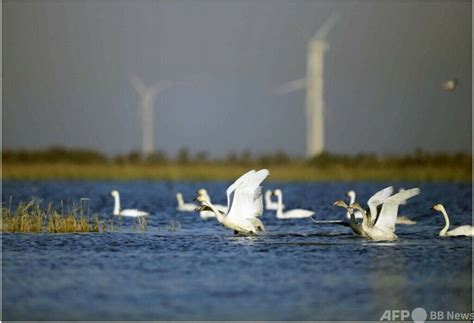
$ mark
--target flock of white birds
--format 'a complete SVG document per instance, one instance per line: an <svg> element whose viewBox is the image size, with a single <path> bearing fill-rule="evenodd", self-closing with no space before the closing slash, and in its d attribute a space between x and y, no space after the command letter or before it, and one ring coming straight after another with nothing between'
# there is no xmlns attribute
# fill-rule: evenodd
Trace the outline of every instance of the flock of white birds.
<svg viewBox="0 0 474 323"><path fill-rule="evenodd" d="M330 221L318 221L313 218L314 211L302 209L295 209L284 211L285 207L283 203L283 193L279 188L273 191L267 190L265 194L265 209L274 210L277 219L295 219L310 218L316 223L331 223L350 227L355 234L369 240L382 241L396 240L395 228L397 224L413 225L417 222L398 214L399 206L405 204L411 198L421 193L419 188L401 189L394 195L392 186L391 186L376 192L367 202L368 209L363 208L356 200L356 194L353 190L348 192L349 204L342 200L337 200L333 205L345 209L346 215L344 220ZM231 185L226 189L227 205L212 204L210 197L205 189L199 189L195 200L200 204L185 203L181 193L177 193L177 210L181 212L198 212L202 219L216 218L224 227L233 230L235 234L244 235L258 234L266 230L260 218L264 211L263 195L261 185L269 174L267 168L258 171L252 170L242 175ZM474 227L469 225L461 226L453 230L449 230L450 223L448 215L442 204L436 204L432 209L441 213L445 220L445 225L439 233L439 236L474 236ZM121 210L119 194L116 190L111 193L115 202L113 214L118 216L137 217L149 216L147 212L134 209ZM276 202L272 201L272 196L276 196Z"/></svg>

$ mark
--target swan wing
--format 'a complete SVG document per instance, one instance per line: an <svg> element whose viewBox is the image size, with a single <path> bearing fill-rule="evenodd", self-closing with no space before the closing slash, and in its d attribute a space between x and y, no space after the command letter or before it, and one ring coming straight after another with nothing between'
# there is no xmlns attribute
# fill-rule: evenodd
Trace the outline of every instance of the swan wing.
<svg viewBox="0 0 474 323"><path fill-rule="evenodd" d="M256 213L263 212L261 201L261 192L260 185L269 174L269 170L263 169L246 177L234 191L231 205L227 217L236 219L239 218L247 219L255 216Z"/></svg>
<svg viewBox="0 0 474 323"><path fill-rule="evenodd" d="M226 191L227 197L227 205L229 210L230 210L234 195L235 190L238 186L244 182L251 176L255 173L255 170L250 170L237 179L234 183L229 186Z"/></svg>
<svg viewBox="0 0 474 323"><path fill-rule="evenodd" d="M385 200L383 204L382 209L380 213L374 226L382 230L390 232L395 232L395 225L397 218L398 212L398 208L401 203L419 194L420 192L419 188L413 188L398 193L392 196Z"/></svg>
<svg viewBox="0 0 474 323"><path fill-rule="evenodd" d="M393 191L393 187L389 186L377 192L367 201L367 203L368 207L369 205L371 222L374 223L376 219L377 215L377 208L378 206L383 204L385 200L386 200L392 195Z"/></svg>

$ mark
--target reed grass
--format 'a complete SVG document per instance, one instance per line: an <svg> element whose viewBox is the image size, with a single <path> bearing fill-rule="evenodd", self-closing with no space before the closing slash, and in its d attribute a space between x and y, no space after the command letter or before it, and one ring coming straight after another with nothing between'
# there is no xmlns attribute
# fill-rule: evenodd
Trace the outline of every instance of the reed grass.
<svg viewBox="0 0 474 323"><path fill-rule="evenodd" d="M133 228L134 231L138 230L143 231L147 231L148 227L147 222L147 218L146 216L144 217L138 217L134 223Z"/></svg>
<svg viewBox="0 0 474 323"><path fill-rule="evenodd" d="M180 222L176 220L171 220L169 224L167 226L167 230L170 232L174 232L180 230L182 227Z"/></svg>
<svg viewBox="0 0 474 323"><path fill-rule="evenodd" d="M86 208L82 202L78 205L73 205L69 211L64 211L64 204L61 202L60 210L56 210L50 202L45 208L39 199L33 199L26 203L20 201L13 212L13 200L11 197L7 207L2 207L2 211L0 219L0 231L11 233L59 233L110 232L119 232L122 228L122 220L120 216L117 224L114 218L106 221L100 221L98 215L89 216L88 208ZM132 227L132 231L148 231L147 217L141 217L134 220ZM166 226L167 232L174 232L180 230L182 227L180 222L176 220L171 220ZM160 232L160 226L156 229Z"/></svg>
<svg viewBox="0 0 474 323"><path fill-rule="evenodd" d="M471 163L455 164L451 163L425 164L411 164L407 165L386 163L371 164L357 163L352 164L338 162L322 164L310 164L303 162L292 162L287 164L275 165L269 165L258 163L241 164L237 163L198 163L186 164L170 163L159 165L155 164L129 163L122 164L106 163L81 164L75 163L3 163L3 179L35 180L156 180L179 181L226 180L233 180L249 169L256 168L269 168L271 175L267 180L288 181L355 181L362 180L377 181L396 180L432 182L436 181L467 182L471 181L472 175Z"/></svg>
<svg viewBox="0 0 474 323"><path fill-rule="evenodd" d="M21 201L13 212L12 207L12 198L10 198L9 207L3 207L0 222L0 228L2 232L31 233L38 233L42 232L51 233L68 233L91 232L100 232L100 222L98 216L89 217L84 211L82 204L75 206L69 211L65 213L63 203L60 211L56 210L50 203L47 207L43 207L42 202L37 199L33 199L26 203Z"/></svg>

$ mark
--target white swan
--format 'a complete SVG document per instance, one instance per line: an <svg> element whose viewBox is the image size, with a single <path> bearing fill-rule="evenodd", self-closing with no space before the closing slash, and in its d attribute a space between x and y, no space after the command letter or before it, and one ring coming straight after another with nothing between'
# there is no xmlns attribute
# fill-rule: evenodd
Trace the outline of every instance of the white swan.
<svg viewBox="0 0 474 323"><path fill-rule="evenodd" d="M374 222L369 218L366 211L357 203L355 203L349 207L349 211L358 210L362 213L363 219L360 227L362 231L362 236L368 239L379 241L388 241L397 239L395 232L396 219L398 215L398 208L401 202L405 201L412 197L418 195L420 191L419 188L408 189L391 196L384 201L380 212Z"/></svg>
<svg viewBox="0 0 474 323"><path fill-rule="evenodd" d="M445 221L445 225L441 231L439 232L439 236L474 236L474 227L469 225L464 225L448 231L450 225L450 221L447 213L443 205L441 204L437 204L432 207L432 209L442 213L444 217Z"/></svg>
<svg viewBox="0 0 474 323"><path fill-rule="evenodd" d="M212 210L215 214L218 221L225 227L231 229L236 233L245 235L254 234L265 230L262 222L257 217L263 213L263 202L261 189L260 185L269 174L268 170L264 169L258 171L252 170L246 173L239 178L231 185L227 188L227 198L228 212L226 213L220 211L208 200L206 196L202 195L195 197L201 204L200 210Z"/></svg>
<svg viewBox="0 0 474 323"><path fill-rule="evenodd" d="M120 199L119 192L115 190L111 192L111 194L114 198L114 206L113 215L131 217L140 217L149 215L149 213L135 209L129 209L121 210L120 207Z"/></svg>
<svg viewBox="0 0 474 323"><path fill-rule="evenodd" d="M302 209L295 209L284 212L283 213L282 206L283 206L282 201L282 192L280 189L276 189L273 194L277 196L277 204L276 217L279 219L290 219L307 218L312 216L316 213L313 211Z"/></svg>
<svg viewBox="0 0 474 323"><path fill-rule="evenodd" d="M215 213L211 210L203 210L199 211L199 214L202 219L206 220L210 218L214 218L216 217ZM198 196L203 195L210 203L211 201L206 189L202 188L197 191ZM216 204L214 204L214 207L220 211L226 214L228 209L227 206Z"/></svg>
<svg viewBox="0 0 474 323"><path fill-rule="evenodd" d="M265 206L266 210L277 210L278 206L278 203L271 200L271 197L273 193L271 190L266 190L265 195ZM282 209L286 208L285 207L284 203L283 205L282 203Z"/></svg>
<svg viewBox="0 0 474 323"><path fill-rule="evenodd" d="M177 203L178 203L177 210L183 212L191 212L195 211L198 206L192 203L184 203L183 197L181 193L179 191L176 195Z"/></svg>

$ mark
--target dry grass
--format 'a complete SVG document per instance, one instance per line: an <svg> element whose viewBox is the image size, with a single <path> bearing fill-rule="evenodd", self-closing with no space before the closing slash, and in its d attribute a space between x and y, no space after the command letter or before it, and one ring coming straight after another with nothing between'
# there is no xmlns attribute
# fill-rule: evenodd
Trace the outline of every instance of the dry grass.
<svg viewBox="0 0 474 323"><path fill-rule="evenodd" d="M90 217L87 213L82 203L78 206L73 206L71 211L65 212L63 204L61 203L60 211L53 208L51 204L44 208L40 200L33 199L27 203L21 202L17 205L16 209L12 212L13 200L14 199L10 198L8 207L3 207L0 219L0 231L12 233L62 233L107 232L120 232L122 228L122 218L99 221L98 215ZM131 226L133 231L148 231L147 217L141 217L133 220L135 220ZM180 222L172 219L165 227L168 232L172 232L179 231L182 227ZM160 226L156 229L160 232Z"/></svg>
<svg viewBox="0 0 474 323"><path fill-rule="evenodd" d="M0 227L2 232L32 233L35 232L61 233L96 232L100 232L100 223L97 215L91 218L85 214L82 206L74 207L70 212L64 212L63 206L61 213L53 208L50 203L45 209L39 200L34 199L26 203L20 202L14 211L12 211L12 199L10 199L8 207L2 207L2 215L0 219Z"/></svg>
<svg viewBox="0 0 474 323"><path fill-rule="evenodd" d="M259 163L238 164L226 163L198 163L186 164L170 163L158 165L154 164L127 163L123 164L107 163L80 164L74 163L3 163L3 179L39 180L44 179L110 180L167 180L174 181L178 180L189 181L214 180L233 180L249 169L264 167L269 168L271 175L268 180L291 181L347 181L368 180L373 181L392 180L423 181L443 181L466 182L471 181L472 171L470 163L458 164L448 163L409 165L389 164L355 164L337 162L319 165L310 164L303 162L292 162L287 164L277 165L267 165Z"/></svg>

